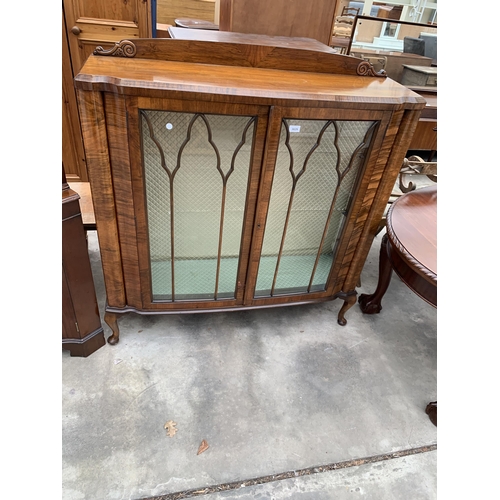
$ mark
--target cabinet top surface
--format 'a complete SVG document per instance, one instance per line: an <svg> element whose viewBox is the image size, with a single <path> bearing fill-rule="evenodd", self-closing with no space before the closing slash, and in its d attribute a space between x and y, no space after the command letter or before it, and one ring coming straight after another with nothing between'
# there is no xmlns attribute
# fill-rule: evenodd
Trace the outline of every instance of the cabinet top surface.
<svg viewBox="0 0 500 500"><path fill-rule="evenodd" d="M147 95L156 91L167 91L255 98L265 104L267 100L302 101L312 101L322 103L347 101L361 103L388 104L394 106L400 105L408 109L421 109L425 104L425 100L417 94L389 78L379 78L263 68L226 66L222 65L139 59L132 59L91 56L75 79L76 87L84 90L105 91L128 95Z"/></svg>
<svg viewBox="0 0 500 500"><path fill-rule="evenodd" d="M115 92L120 94L153 97L169 97L218 100L268 105L327 106L341 102L356 103L357 106L422 108L426 101L416 93L376 72L371 64L361 59L324 51L321 43L321 50L312 50L307 44L302 47L299 39L281 37L290 42L281 41L276 45L263 45L258 36L250 40L226 41L159 39L146 39L122 40L110 49L97 47L75 79L76 87L85 90Z"/></svg>

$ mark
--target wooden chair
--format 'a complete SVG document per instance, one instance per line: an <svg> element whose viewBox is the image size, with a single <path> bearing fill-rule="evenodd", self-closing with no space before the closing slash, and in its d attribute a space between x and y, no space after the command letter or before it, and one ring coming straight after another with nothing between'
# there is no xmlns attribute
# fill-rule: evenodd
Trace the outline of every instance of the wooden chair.
<svg viewBox="0 0 500 500"><path fill-rule="evenodd" d="M341 54L346 54L349 46L352 35L352 29L356 15L359 14L359 8L344 7L341 15L336 17L333 30L331 42L330 46L333 48L338 49Z"/></svg>
<svg viewBox="0 0 500 500"><path fill-rule="evenodd" d="M437 183L437 162L427 162L418 156L414 155L404 159L398 177L397 185L393 191L388 201L387 208L398 199L402 195L414 190L418 188L416 184L410 180L406 186L405 183L407 176L411 176L416 175L421 176L425 176L434 183ZM385 226L386 222L385 213L376 232L377 235Z"/></svg>
<svg viewBox="0 0 500 500"><path fill-rule="evenodd" d="M349 7L344 6L341 15L344 16L356 16L359 14L360 10L359 8Z"/></svg>

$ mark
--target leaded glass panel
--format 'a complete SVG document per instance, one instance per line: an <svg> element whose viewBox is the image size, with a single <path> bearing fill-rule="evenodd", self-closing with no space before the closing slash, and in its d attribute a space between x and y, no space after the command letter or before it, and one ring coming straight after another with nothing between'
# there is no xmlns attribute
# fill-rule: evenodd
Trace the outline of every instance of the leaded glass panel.
<svg viewBox="0 0 500 500"><path fill-rule="evenodd" d="M256 118L247 116L212 115L150 110L141 110L143 160L145 176L152 288L153 300L216 299L235 297L238 265L248 180Z"/></svg>
<svg viewBox="0 0 500 500"><path fill-rule="evenodd" d="M325 290L340 234L344 224L357 177L363 165L373 133L375 121L346 121L283 119L269 207L256 285L256 296L269 296Z"/></svg>

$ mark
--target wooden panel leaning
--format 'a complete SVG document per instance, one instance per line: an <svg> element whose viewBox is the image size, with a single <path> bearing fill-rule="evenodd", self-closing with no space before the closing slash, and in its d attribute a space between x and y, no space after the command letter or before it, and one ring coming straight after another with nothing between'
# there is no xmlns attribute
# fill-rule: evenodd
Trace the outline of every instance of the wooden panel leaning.
<svg viewBox="0 0 500 500"><path fill-rule="evenodd" d="M329 43L333 28L334 16L337 2L333 0L317 0L313 2L305 2L301 0L275 0L271 2L264 0L220 0L220 9L219 30L224 31L259 34L276 36L305 37L313 38L325 44Z"/></svg>
<svg viewBox="0 0 500 500"><path fill-rule="evenodd" d="M344 301L336 322L346 325L345 313L355 302L358 279L425 101L422 97L375 71L368 61L334 53L326 46L313 50L295 39L278 41L276 46L256 35L223 42L165 39L123 40L110 49L97 48L75 79L82 114L83 132L107 293L105 320L113 331L108 343L119 342L118 315L129 312L147 314L209 312L318 302L339 298Z"/></svg>
<svg viewBox="0 0 500 500"><path fill-rule="evenodd" d="M71 356L87 357L105 344L104 334L100 318L88 252L86 239L79 204L79 195L68 187L63 172L62 207L62 348L70 351Z"/></svg>

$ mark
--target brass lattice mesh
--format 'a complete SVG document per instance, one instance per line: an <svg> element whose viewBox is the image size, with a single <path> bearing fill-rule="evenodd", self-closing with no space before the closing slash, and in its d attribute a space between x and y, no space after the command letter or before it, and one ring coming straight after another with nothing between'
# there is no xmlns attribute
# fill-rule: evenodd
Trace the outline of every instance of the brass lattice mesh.
<svg viewBox="0 0 500 500"><path fill-rule="evenodd" d="M161 111L142 110L142 138L145 175L153 297L157 299L234 297L243 220L253 139L254 119L250 117L196 114ZM221 220L221 213L224 218L220 252L220 270L217 274ZM174 263L172 272L172 248Z"/></svg>
<svg viewBox="0 0 500 500"><path fill-rule="evenodd" d="M366 149L369 144L373 122L361 121L320 121L283 119L277 159L256 288L256 296L274 295L293 292L303 292L324 289L334 257L336 243L343 225L356 178L364 162Z"/></svg>

